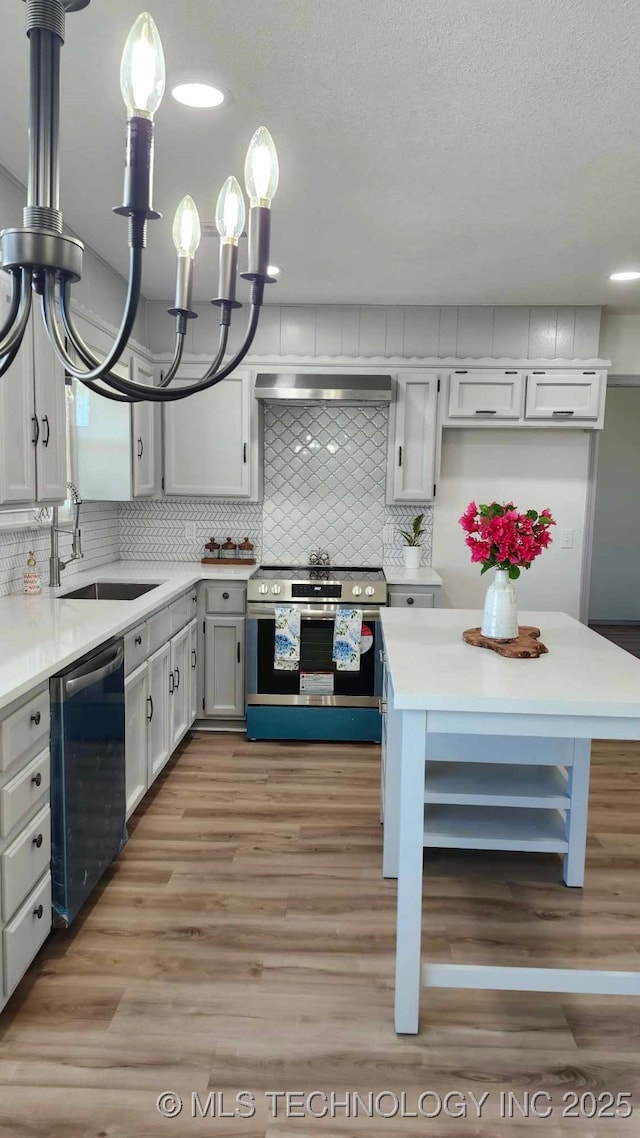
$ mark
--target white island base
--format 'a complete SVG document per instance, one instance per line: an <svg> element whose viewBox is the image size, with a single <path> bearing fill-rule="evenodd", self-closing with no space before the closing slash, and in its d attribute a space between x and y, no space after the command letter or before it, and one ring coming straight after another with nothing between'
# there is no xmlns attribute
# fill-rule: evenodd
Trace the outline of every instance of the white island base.
<svg viewBox="0 0 640 1138"><path fill-rule="evenodd" d="M590 751L592 738L640 739L640 662L562 613L522 613L521 622L540 626L550 654L535 660L510 660L462 643L462 631L478 623L478 614L459 609L416 613L382 612L386 662L382 776L382 809L384 824L383 875L398 878L395 1025L398 1033L418 1032L420 986L640 995L640 973L570 969L421 963L423 847L557 852L563 856L563 878L568 887L584 885Z"/></svg>

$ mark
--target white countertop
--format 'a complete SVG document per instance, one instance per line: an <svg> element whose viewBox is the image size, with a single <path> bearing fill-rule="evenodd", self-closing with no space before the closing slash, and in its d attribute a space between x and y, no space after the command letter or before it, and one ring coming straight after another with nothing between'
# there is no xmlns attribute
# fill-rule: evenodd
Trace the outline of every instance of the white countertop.
<svg viewBox="0 0 640 1138"><path fill-rule="evenodd" d="M442 586L442 578L430 567L420 567L416 569L407 569L401 566L384 565L383 570L387 584L392 585L425 586Z"/></svg>
<svg viewBox="0 0 640 1138"><path fill-rule="evenodd" d="M119 635L173 601L176 597L202 580L247 581L257 566L211 566L185 562L151 562L117 561L68 578L57 592L46 588L39 596L15 595L0 599L0 709L32 690L69 664L113 636ZM158 587L133 601L63 600L60 595L97 580L155 581L163 583Z"/></svg>
<svg viewBox="0 0 640 1138"><path fill-rule="evenodd" d="M407 610L403 608L385 608L381 616L386 654L394 692L394 708L403 709L548 715L640 717L640 661L562 612L520 612L519 623L538 626L549 654L533 659L506 659L489 650L465 644L461 632L481 624L480 611L455 609Z"/></svg>

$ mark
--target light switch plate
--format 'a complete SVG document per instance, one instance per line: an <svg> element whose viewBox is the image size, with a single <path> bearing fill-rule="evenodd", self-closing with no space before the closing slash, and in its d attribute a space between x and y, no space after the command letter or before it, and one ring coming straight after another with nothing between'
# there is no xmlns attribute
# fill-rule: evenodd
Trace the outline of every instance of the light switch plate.
<svg viewBox="0 0 640 1138"><path fill-rule="evenodd" d="M560 548L567 549L573 548L574 542L574 530L570 528L560 530Z"/></svg>
<svg viewBox="0 0 640 1138"><path fill-rule="evenodd" d="M185 524L185 540L196 540L196 525L195 521L186 521Z"/></svg>

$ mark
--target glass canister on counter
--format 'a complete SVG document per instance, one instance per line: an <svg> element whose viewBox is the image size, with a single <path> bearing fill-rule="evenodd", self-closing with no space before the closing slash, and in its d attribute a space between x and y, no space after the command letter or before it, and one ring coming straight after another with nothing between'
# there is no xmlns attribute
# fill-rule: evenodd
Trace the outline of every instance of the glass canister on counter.
<svg viewBox="0 0 640 1138"><path fill-rule="evenodd" d="M237 548L236 544L231 537L227 537L226 541L222 545L220 551L220 557L223 559L236 559L237 553Z"/></svg>
<svg viewBox="0 0 640 1138"><path fill-rule="evenodd" d="M249 540L247 536L238 546L238 554L240 559L253 562L254 560L254 545Z"/></svg>
<svg viewBox="0 0 640 1138"><path fill-rule="evenodd" d="M214 536L212 536L209 542L205 543L204 549L208 551L210 558L220 558L220 551L221 547L219 543L217 543Z"/></svg>

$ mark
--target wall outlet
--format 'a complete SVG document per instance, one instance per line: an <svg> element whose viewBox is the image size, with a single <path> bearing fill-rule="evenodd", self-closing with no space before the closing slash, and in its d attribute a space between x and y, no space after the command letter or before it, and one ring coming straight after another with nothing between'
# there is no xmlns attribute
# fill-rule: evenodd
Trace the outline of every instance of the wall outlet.
<svg viewBox="0 0 640 1138"><path fill-rule="evenodd" d="M196 532L196 525L195 521L189 521L185 523L184 531L185 535L185 540L195 540L197 535Z"/></svg>
<svg viewBox="0 0 640 1138"><path fill-rule="evenodd" d="M560 530L560 548L565 549L569 549L573 548L574 542L574 530L569 528Z"/></svg>

